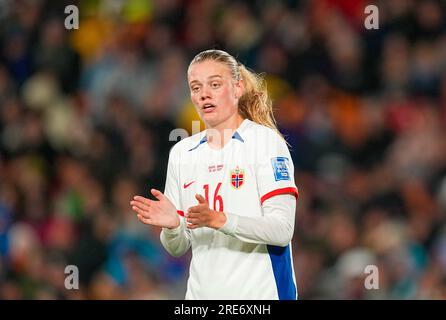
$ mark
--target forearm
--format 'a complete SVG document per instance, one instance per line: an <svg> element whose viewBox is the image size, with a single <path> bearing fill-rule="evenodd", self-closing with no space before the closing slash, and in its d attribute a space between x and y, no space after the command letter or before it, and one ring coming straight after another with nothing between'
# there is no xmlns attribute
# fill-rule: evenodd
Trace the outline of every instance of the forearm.
<svg viewBox="0 0 446 320"><path fill-rule="evenodd" d="M189 232L186 227L184 219L180 218L180 224L176 229L171 229L163 228L160 235L160 239L163 246L171 255L177 257L182 255L186 253L190 246L190 236Z"/></svg>
<svg viewBox="0 0 446 320"><path fill-rule="evenodd" d="M264 216L258 217L250 217L238 215L234 213L226 213L227 221L219 230L224 233L235 237L240 240L251 243L260 243L281 246L285 246L289 244L293 236L294 228L296 204L296 200L294 196L289 194L285 194L276 196L264 202L263 207Z"/></svg>

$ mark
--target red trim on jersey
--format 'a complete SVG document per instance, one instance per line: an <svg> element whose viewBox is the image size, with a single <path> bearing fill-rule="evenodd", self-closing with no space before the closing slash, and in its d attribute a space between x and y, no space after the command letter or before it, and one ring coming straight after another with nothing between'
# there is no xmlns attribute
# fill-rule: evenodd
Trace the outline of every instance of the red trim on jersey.
<svg viewBox="0 0 446 320"><path fill-rule="evenodd" d="M177 212L179 215L184 217L184 211L178 210L177 211Z"/></svg>
<svg viewBox="0 0 446 320"><path fill-rule="evenodd" d="M295 196L297 201L299 195L298 192L297 188L293 187L285 187L287 188L282 188L271 191L261 197L261 204L263 204L263 202L274 196L282 194L291 194Z"/></svg>

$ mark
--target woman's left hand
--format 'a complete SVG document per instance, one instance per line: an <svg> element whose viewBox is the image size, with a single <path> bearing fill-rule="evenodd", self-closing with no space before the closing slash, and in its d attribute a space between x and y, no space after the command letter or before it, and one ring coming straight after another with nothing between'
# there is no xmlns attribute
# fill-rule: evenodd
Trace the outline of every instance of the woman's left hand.
<svg viewBox="0 0 446 320"><path fill-rule="evenodd" d="M208 204L204 197L198 194L195 195L195 196L199 203L195 206L190 207L185 215L188 229L194 229L202 227L207 227L215 229L219 229L224 225L226 221L226 217L224 213L220 212L210 209Z"/></svg>

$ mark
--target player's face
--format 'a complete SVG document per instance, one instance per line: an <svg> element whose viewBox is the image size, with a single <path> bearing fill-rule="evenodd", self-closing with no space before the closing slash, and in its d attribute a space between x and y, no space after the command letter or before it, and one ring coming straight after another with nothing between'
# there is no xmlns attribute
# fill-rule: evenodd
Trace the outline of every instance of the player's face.
<svg viewBox="0 0 446 320"><path fill-rule="evenodd" d="M224 127L237 117L241 117L238 114L238 100L242 93L242 89L241 80L237 83L233 80L230 71L228 67L222 63L209 60L196 63L191 65L188 71L188 78L191 95L191 99L196 108L198 113L208 128Z"/></svg>

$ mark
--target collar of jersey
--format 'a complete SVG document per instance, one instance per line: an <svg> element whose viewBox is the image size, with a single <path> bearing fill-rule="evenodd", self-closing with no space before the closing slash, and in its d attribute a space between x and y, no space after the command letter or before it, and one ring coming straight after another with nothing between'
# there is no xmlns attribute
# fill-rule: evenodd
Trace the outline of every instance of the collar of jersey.
<svg viewBox="0 0 446 320"><path fill-rule="evenodd" d="M248 120L246 118L234 134L232 135L232 139L234 139L238 140L243 143L244 143L244 139L241 136L238 131L242 128L243 124ZM202 144L205 142L207 142L207 137L205 134L204 136L195 147L194 147L187 151L192 151L196 149Z"/></svg>

